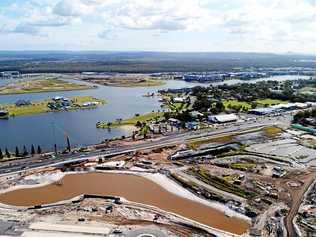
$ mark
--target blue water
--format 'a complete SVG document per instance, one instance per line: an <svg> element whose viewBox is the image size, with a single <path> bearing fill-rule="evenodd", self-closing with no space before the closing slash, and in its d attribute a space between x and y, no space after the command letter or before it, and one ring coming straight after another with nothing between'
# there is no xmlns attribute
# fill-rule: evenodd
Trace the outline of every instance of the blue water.
<svg viewBox="0 0 316 237"><path fill-rule="evenodd" d="M150 98L142 96L149 92L156 92L160 89L165 88L179 88L196 86L196 83L188 83L181 81L167 81L166 85L158 87L144 88L124 88L100 86L96 89L81 91L58 92L38 93L15 95L0 95L0 103L14 103L19 99L31 100L31 101L51 98L55 96L63 96L70 97L74 96L91 95L98 98L107 100L107 104L96 109L64 112L48 113L10 118L9 120L0 120L0 148L4 149L6 147L11 150L15 149L15 145L21 147L25 145L29 148L32 144L39 145L46 150L52 150L55 143L61 148L66 147L65 136L68 135L73 146L80 146L89 145L101 142L105 139L127 135L132 132L125 129L118 128L109 130L107 129L96 129L95 124L99 121L113 121L119 118L126 118L134 116L137 113L145 113L161 109L157 97ZM0 84L8 83L3 80Z"/></svg>
<svg viewBox="0 0 316 237"><path fill-rule="evenodd" d="M145 113L161 109L157 97L151 98L142 96L149 92L156 92L160 89L169 88L177 88L190 87L198 85L206 86L208 84L189 83L182 81L167 81L166 85L157 87L145 88L125 88L98 86L97 89L81 91L59 92L37 93L17 95L0 95L0 103L15 103L18 99L33 100L40 100L54 97L55 96L64 96L68 97L86 95L90 95L107 101L107 104L96 109L53 113L49 113L11 118L8 120L0 120L0 148L4 149L6 147L11 150L15 150L15 146L21 147L25 144L29 148L32 144L39 145L45 150L52 150L55 143L57 144L59 149L66 147L65 135L69 135L72 146L84 146L99 143L105 139L122 136L123 135L128 135L132 132L121 128L111 129L96 129L95 124L99 121L113 121L119 118L126 118L134 116L137 113ZM280 80L291 79L295 79L298 77L281 77L276 79ZM228 84L237 83L242 81L232 80L226 83ZM0 85L9 82L6 80L1 80Z"/></svg>

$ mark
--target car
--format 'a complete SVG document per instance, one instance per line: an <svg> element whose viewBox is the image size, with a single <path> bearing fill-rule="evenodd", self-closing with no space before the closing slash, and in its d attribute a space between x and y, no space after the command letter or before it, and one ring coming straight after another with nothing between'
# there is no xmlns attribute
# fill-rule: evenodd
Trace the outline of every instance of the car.
<svg viewBox="0 0 316 237"><path fill-rule="evenodd" d="M119 229L115 229L111 232L114 234L119 234L124 233Z"/></svg>

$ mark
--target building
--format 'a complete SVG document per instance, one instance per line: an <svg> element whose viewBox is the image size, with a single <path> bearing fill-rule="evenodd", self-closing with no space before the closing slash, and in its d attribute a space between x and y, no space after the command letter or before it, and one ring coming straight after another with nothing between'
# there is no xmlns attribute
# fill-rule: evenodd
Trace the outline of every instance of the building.
<svg viewBox="0 0 316 237"><path fill-rule="evenodd" d="M0 72L0 78L7 79L16 78L20 78L21 76L20 72L18 71L2 71L4 72Z"/></svg>
<svg viewBox="0 0 316 237"><path fill-rule="evenodd" d="M181 121L177 119L171 118L169 119L168 120L169 124L172 126L179 126L181 123Z"/></svg>
<svg viewBox="0 0 316 237"><path fill-rule="evenodd" d="M200 126L198 122L192 121L194 122L187 122L185 125L186 128L190 130L197 130L201 127Z"/></svg>
<svg viewBox="0 0 316 237"><path fill-rule="evenodd" d="M194 111L190 112L190 115L194 118L202 117L205 116L201 113L197 111Z"/></svg>
<svg viewBox="0 0 316 237"><path fill-rule="evenodd" d="M249 114L262 115L266 115L271 114L275 112L276 112L275 109L267 107L268 108L260 108L252 109L248 111Z"/></svg>
<svg viewBox="0 0 316 237"><path fill-rule="evenodd" d="M24 106L31 105L31 102L28 100L19 100L14 104L19 107L21 106Z"/></svg>
<svg viewBox="0 0 316 237"><path fill-rule="evenodd" d="M188 100L185 98L181 97L177 97L173 99L173 102L176 103L184 103Z"/></svg>
<svg viewBox="0 0 316 237"><path fill-rule="evenodd" d="M296 110L305 109L312 106L313 105L309 103L311 102L306 103L302 103L296 102L298 103L294 103L280 104L274 105L264 108L259 108L253 109L248 111L248 113L258 115L265 115L282 112L287 111L291 111Z"/></svg>
<svg viewBox="0 0 316 237"><path fill-rule="evenodd" d="M8 119L9 117L9 112L6 110L0 110L0 119Z"/></svg>
<svg viewBox="0 0 316 237"><path fill-rule="evenodd" d="M208 116L208 121L214 123L222 123L235 122L239 119L237 115L233 114L225 114L221 115L216 115Z"/></svg>

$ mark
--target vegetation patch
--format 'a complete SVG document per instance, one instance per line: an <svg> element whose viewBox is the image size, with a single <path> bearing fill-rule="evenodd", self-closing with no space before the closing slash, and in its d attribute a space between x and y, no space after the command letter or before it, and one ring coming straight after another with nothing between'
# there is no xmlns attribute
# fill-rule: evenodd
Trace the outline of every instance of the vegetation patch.
<svg viewBox="0 0 316 237"><path fill-rule="evenodd" d="M207 171L203 169L190 169L190 173L194 175L199 179L204 182L226 192L232 193L241 197L246 198L253 198L256 194L253 192L248 191L234 184L232 184L224 179L217 176L212 175Z"/></svg>
<svg viewBox="0 0 316 237"><path fill-rule="evenodd" d="M62 91L81 90L85 90L95 88L92 86L82 85L58 79L57 77L47 77L49 78L45 78L30 80L21 80L10 83L1 87L0 88L0 94L15 94L34 93L47 92Z"/></svg>
<svg viewBox="0 0 316 237"><path fill-rule="evenodd" d="M199 148L202 145L212 143L225 143L232 142L234 137L233 135L224 135L226 136L222 136L209 138L198 140L194 140L189 142L187 145L193 149Z"/></svg>
<svg viewBox="0 0 316 237"><path fill-rule="evenodd" d="M310 140L309 143L311 145L315 148L316 148L316 140Z"/></svg>
<svg viewBox="0 0 316 237"><path fill-rule="evenodd" d="M160 86L165 84L166 83L162 80L156 79L146 76L146 75L139 74L137 75L115 76L111 77L99 78L95 78L91 77L83 78L83 80L102 85L106 86L119 87L147 87Z"/></svg>
<svg viewBox="0 0 316 237"><path fill-rule="evenodd" d="M114 122L99 122L96 124L97 128L114 128L122 126L135 126L141 123L145 123L152 120L157 120L163 117L164 112L153 112L145 114L142 115L136 114L134 117L125 119L118 119Z"/></svg>
<svg viewBox="0 0 316 237"><path fill-rule="evenodd" d="M274 138L279 136L282 132L283 131L279 128L275 127L267 127L262 131L264 131L264 135L269 138Z"/></svg>
<svg viewBox="0 0 316 237"><path fill-rule="evenodd" d="M267 98L265 99L258 99L254 102L256 103L260 106L269 106L273 105L282 104L288 103L288 101L278 100L280 99L273 99Z"/></svg>
<svg viewBox="0 0 316 237"><path fill-rule="evenodd" d="M223 103L225 107L225 109L235 109L239 110L244 109L242 110L247 110L251 109L251 104L247 102L243 101L233 100L227 100Z"/></svg>
<svg viewBox="0 0 316 237"><path fill-rule="evenodd" d="M87 108L91 108L91 106L89 107L84 107L83 105L88 102L98 102L99 104L103 104L106 102L103 100L97 99L91 96L80 96L76 97L69 98L72 103L73 104L64 109L59 109L53 110L48 107L49 103L53 103L53 99L49 99L38 101L30 102L30 104L24 105L19 106L15 104L0 104L1 109L7 110L9 112L9 116L19 116L35 114L50 112L58 112L63 111L80 109Z"/></svg>
<svg viewBox="0 0 316 237"><path fill-rule="evenodd" d="M230 168L235 169L242 170L240 171L245 171L249 169L252 169L256 167L256 164L254 163L234 163L230 165Z"/></svg>

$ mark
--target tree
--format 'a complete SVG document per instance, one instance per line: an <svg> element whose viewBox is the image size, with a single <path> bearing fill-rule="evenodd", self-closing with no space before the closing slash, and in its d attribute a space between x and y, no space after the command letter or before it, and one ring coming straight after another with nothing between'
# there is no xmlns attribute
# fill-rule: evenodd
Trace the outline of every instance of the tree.
<svg viewBox="0 0 316 237"><path fill-rule="evenodd" d="M5 148L5 154L8 159L9 157L10 159L11 155L7 148Z"/></svg>
<svg viewBox="0 0 316 237"><path fill-rule="evenodd" d="M70 153L71 151L71 146L69 138L69 137L68 135L66 139L67 141L67 148Z"/></svg>
<svg viewBox="0 0 316 237"><path fill-rule="evenodd" d="M251 105L251 109L255 109L257 107L257 103L256 102L252 102Z"/></svg>
<svg viewBox="0 0 316 237"><path fill-rule="evenodd" d="M16 145L15 151L15 155L16 157L20 157L20 155L18 147Z"/></svg>
<svg viewBox="0 0 316 237"><path fill-rule="evenodd" d="M165 112L164 115L165 120L169 120L171 117L171 113L169 112Z"/></svg>
<svg viewBox="0 0 316 237"><path fill-rule="evenodd" d="M42 153L42 150L40 146L38 145L37 149L37 153L40 154Z"/></svg>
<svg viewBox="0 0 316 237"><path fill-rule="evenodd" d="M139 128L143 127L142 126L142 123L139 121L137 121L135 126Z"/></svg>
<svg viewBox="0 0 316 237"><path fill-rule="evenodd" d="M0 159L3 159L4 158L1 148L0 149Z"/></svg>
<svg viewBox="0 0 316 237"><path fill-rule="evenodd" d="M35 154L35 149L33 144L32 143L31 150L31 155L34 156Z"/></svg>
<svg viewBox="0 0 316 237"><path fill-rule="evenodd" d="M218 112L219 113L223 112L225 109L225 107L223 103L219 101L219 102L216 103L216 108Z"/></svg>
<svg viewBox="0 0 316 237"><path fill-rule="evenodd" d="M211 107L211 103L210 102L206 96L201 96L203 97L196 98L198 99L194 102L193 107L194 110L205 112Z"/></svg>
<svg viewBox="0 0 316 237"><path fill-rule="evenodd" d="M29 154L27 150L26 146L23 146L23 156L27 156Z"/></svg>

